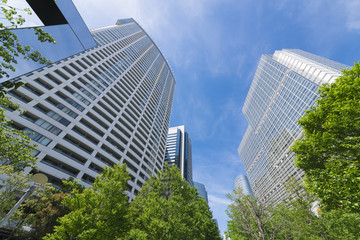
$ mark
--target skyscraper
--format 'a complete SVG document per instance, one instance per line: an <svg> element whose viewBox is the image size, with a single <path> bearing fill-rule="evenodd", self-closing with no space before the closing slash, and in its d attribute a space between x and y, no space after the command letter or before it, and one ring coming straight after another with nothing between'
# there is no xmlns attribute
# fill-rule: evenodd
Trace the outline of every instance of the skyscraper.
<svg viewBox="0 0 360 240"><path fill-rule="evenodd" d="M242 110L247 119L249 124L238 150L255 196L264 203L278 202L287 196L283 184L291 177L300 180L303 175L302 171L296 168L293 162L294 156L290 149L291 144L302 136L300 127L296 121L304 114L304 110L309 109L318 97L317 91L320 84L331 82L341 74L340 70L349 68L348 66L299 50L280 50L271 55L263 55L261 58Z"/></svg>
<svg viewBox="0 0 360 240"><path fill-rule="evenodd" d="M238 175L235 180L234 183L235 190L236 189L241 188L244 195L249 195L253 196L253 193L247 177L246 175Z"/></svg>
<svg viewBox="0 0 360 240"><path fill-rule="evenodd" d="M126 163L131 179L128 184L129 197L133 199L143 184L150 176L163 168L165 149L175 86L175 79L165 59L153 41L133 19L123 19L110 26L91 30L91 34L96 43L96 46L46 66L20 76L16 79L25 83L24 87L8 92L13 101L20 104L20 108L27 111L21 115L11 111L7 113L8 119L13 120L13 127L35 133L29 136L39 145L35 153L39 159L37 169L48 176L50 182L56 185L63 179L71 177L81 180L81 184L88 186L94 181L96 175L101 173L103 167L121 163Z"/></svg>
<svg viewBox="0 0 360 240"><path fill-rule="evenodd" d="M180 171L182 176L188 181L191 186L193 186L192 175L192 162L191 141L188 132L187 133L184 126L179 126L175 127L169 128L167 138L165 158L165 162L167 162L170 166L174 164L178 167Z"/></svg>
<svg viewBox="0 0 360 240"><path fill-rule="evenodd" d="M208 195L204 184L197 182L193 181L194 187L196 187L198 191L199 195L199 196L203 197L206 201L207 203L208 201Z"/></svg>

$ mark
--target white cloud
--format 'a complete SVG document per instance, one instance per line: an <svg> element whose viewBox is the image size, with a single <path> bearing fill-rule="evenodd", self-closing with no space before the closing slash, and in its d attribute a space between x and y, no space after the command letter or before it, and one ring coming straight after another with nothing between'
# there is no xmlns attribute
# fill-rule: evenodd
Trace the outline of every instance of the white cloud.
<svg viewBox="0 0 360 240"><path fill-rule="evenodd" d="M205 60L208 66L207 70L217 75L226 71L230 71L228 64L228 59L222 57L223 43L221 27L215 17L216 6L223 3L218 0L199 0L195 1L191 0L175 1L154 0L150 1L142 0L133 0L129 1L121 0L115 2L111 0L106 0L100 1L90 0L86 1L74 0L74 3L77 7L84 20L90 28L96 28L116 23L116 19L131 17L137 21L154 40L171 64L183 68L189 68L194 65L199 61Z"/></svg>
<svg viewBox="0 0 360 240"><path fill-rule="evenodd" d="M344 5L344 6L347 19L346 25L349 30L360 30L360 13L359 15L360 9L360 1L356 0L344 0L340 3Z"/></svg>
<svg viewBox="0 0 360 240"><path fill-rule="evenodd" d="M220 204L227 205L231 204L231 201L226 198L223 198L212 195L208 195L208 200L209 198L210 205L215 205Z"/></svg>

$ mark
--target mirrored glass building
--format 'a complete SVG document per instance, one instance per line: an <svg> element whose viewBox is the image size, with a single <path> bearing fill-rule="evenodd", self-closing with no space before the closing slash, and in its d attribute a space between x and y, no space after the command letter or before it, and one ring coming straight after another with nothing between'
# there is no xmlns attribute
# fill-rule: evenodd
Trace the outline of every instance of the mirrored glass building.
<svg viewBox="0 0 360 240"><path fill-rule="evenodd" d="M166 147L165 162L167 162L170 166L174 164L178 167L180 171L182 176L188 181L191 186L193 186L192 173L192 160L191 141L188 133L185 129L185 126L179 126L175 127L169 128L168 133Z"/></svg>
<svg viewBox="0 0 360 240"><path fill-rule="evenodd" d="M92 184L97 174L102 172L103 167L119 163L126 164L131 177L128 183L128 194L131 199L135 197L145 181L152 175L163 168L166 143L175 86L175 79L169 66L159 49L142 28L132 19L119 20L113 25L89 31L96 46L84 45L84 49L47 66L41 67L19 76L15 79L23 82L25 86L9 92L11 99L27 112L21 115L14 111L7 111L7 118L13 121L13 127L35 133L30 136L38 145L35 155L39 158L36 171L46 174L53 185L59 185L62 179L74 178L79 179L81 184L88 186Z"/></svg>
<svg viewBox="0 0 360 240"><path fill-rule="evenodd" d="M194 186L195 187L196 187L198 191L199 195L199 196L203 197L206 201L208 204L208 196L205 185L201 183L193 181L195 182L193 182Z"/></svg>
<svg viewBox="0 0 360 240"><path fill-rule="evenodd" d="M294 155L289 149L293 142L301 137L301 128L296 121L303 115L305 110L310 108L318 97L317 91L320 84L332 82L341 74L340 69L349 69L346 65L299 50L285 50L277 51L272 55L263 55L260 60L252 83L242 110L249 124L238 149L243 164L255 196L263 203L279 202L287 196L283 184L291 177L300 180L304 173L293 165Z"/></svg>

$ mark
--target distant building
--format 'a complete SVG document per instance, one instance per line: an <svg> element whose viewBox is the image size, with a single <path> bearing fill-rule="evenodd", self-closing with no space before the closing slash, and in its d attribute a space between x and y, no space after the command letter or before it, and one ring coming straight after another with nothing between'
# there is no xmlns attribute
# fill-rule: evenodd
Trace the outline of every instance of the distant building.
<svg viewBox="0 0 360 240"><path fill-rule="evenodd" d="M241 188L244 195L249 195L253 196L253 193L247 177L248 176L242 175L238 175L240 176L237 176L234 182L234 185L235 189Z"/></svg>
<svg viewBox="0 0 360 240"><path fill-rule="evenodd" d="M242 110L249 124L238 149L243 164L255 196L263 203L276 203L287 197L284 184L290 176L300 181L304 173L293 165L294 154L290 151L290 147L294 141L302 137L301 129L297 121L303 115L305 110L313 106L318 96L318 89L320 84L332 82L341 74L340 69L349 69L349 66L297 49L290 50L286 49L276 52L272 55L263 55L261 58Z"/></svg>
<svg viewBox="0 0 360 240"><path fill-rule="evenodd" d="M204 184L197 182L194 181L194 183L193 181L194 185L197 189L199 193L199 196L203 197L206 201L207 203L208 201L208 195Z"/></svg>
<svg viewBox="0 0 360 240"><path fill-rule="evenodd" d="M167 138L165 158L165 162L167 162L170 166L174 164L178 167L180 171L182 176L188 181L191 186L193 186L192 173L192 160L191 141L188 133L185 129L185 126L179 126L175 127L169 128Z"/></svg>
<svg viewBox="0 0 360 240"><path fill-rule="evenodd" d="M9 91L9 96L26 112L20 116L17 111L6 111L7 118L13 122L12 127L35 133L29 136L38 144L35 154L39 159L36 170L48 176L50 183L57 185L64 179L71 177L80 180L80 184L90 186L104 167L120 163L126 163L131 179L128 183L128 194L131 200L135 197L145 181L152 175L162 170L175 86L175 80L168 64L157 46L142 28L132 19L122 19L111 25L89 31L75 8L60 7L66 3L73 3L69 0L53 1L39 1L31 0L35 5L50 2L55 5L56 14L61 18L60 24L50 25L51 32L68 32L70 36L61 34L54 36L57 42L66 44L71 50L65 56L59 53L60 59L48 66L31 67L31 71L10 80L23 82L25 86ZM47 54L57 50L44 46Z"/></svg>

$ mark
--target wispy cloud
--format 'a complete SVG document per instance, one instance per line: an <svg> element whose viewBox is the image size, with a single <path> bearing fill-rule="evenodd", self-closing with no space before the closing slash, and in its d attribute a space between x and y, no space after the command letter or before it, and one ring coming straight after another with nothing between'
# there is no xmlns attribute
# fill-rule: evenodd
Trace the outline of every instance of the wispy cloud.
<svg viewBox="0 0 360 240"><path fill-rule="evenodd" d="M356 0L319 0L281 0L277 1L257 0L195 0L172 1L162 0L119 0L115 2L111 0L73 0L89 27L94 28L114 24L117 18L132 17L145 29L166 57L173 70L177 82L173 107L171 125L185 125L190 134L192 141L194 180L204 183L209 193L210 205L222 229L226 229L226 204L225 194L232 192L235 176L245 173L236 150L247 127L247 123L240 110L256 69L257 63L261 54L271 54L275 49L290 48L300 48L327 57L343 50L345 41L350 33L358 36L360 28L360 2Z"/></svg>
<svg viewBox="0 0 360 240"><path fill-rule="evenodd" d="M222 204L227 206L227 205L231 204L230 200L226 199L228 198L223 198L212 195L208 195L208 198L211 206L212 205Z"/></svg>
<svg viewBox="0 0 360 240"><path fill-rule="evenodd" d="M357 0L344 0L340 2L342 3L345 9L345 13L347 17L347 23L346 25L349 30L360 30L360 14L359 16L360 8L360 2Z"/></svg>

